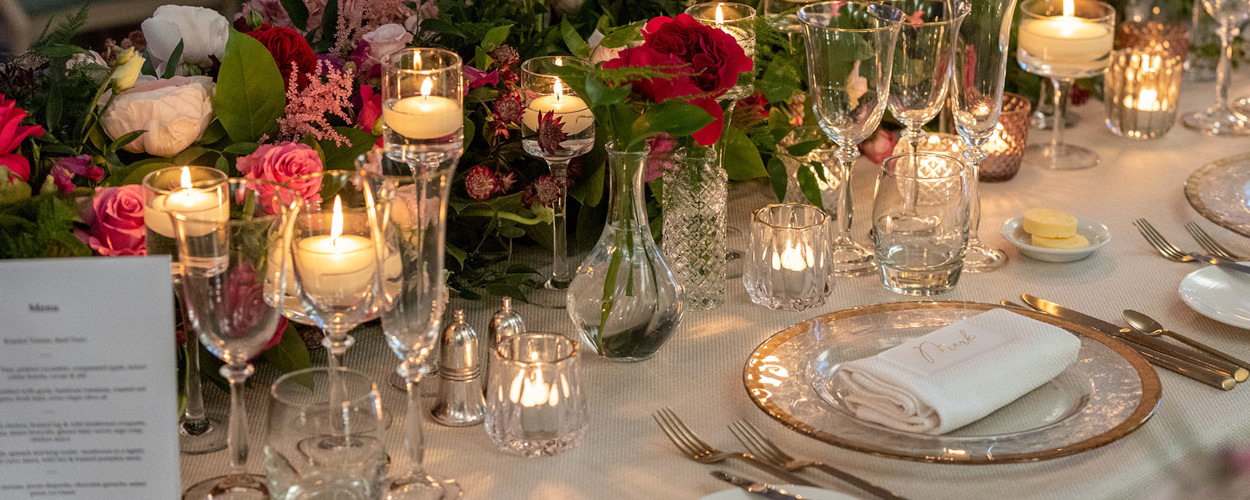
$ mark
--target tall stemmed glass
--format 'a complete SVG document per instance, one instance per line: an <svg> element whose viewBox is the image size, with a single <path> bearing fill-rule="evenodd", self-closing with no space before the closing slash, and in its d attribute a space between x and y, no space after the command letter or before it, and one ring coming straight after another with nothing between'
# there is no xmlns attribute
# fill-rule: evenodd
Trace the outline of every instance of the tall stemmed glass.
<svg viewBox="0 0 1250 500"><path fill-rule="evenodd" d="M901 10L905 15L896 46L888 102L890 112L906 127L901 134L913 154L917 152L925 135L922 126L935 118L946 102L955 44L960 25L970 9L967 3L944 0L900 0L886 3Z"/></svg>
<svg viewBox="0 0 1250 500"><path fill-rule="evenodd" d="M1108 4L1092 0L1026 0L1021 6L1021 17L1018 36L1018 60L1021 67L1029 72L1050 78L1053 88L1054 110L1053 119L1054 123L1064 123L1067 104L1072 85L1077 78L1096 76L1104 72L1109 63L1114 37L1114 9ZM1034 145L1026 148L1025 153L1027 162L1052 170L1072 170L1092 167L1098 164L1099 158L1092 150L1064 143L1064 127L1055 125L1052 129L1052 139L1049 145Z"/></svg>
<svg viewBox="0 0 1250 500"><path fill-rule="evenodd" d="M172 209L195 214L198 218L225 219L228 215L220 198L220 187L229 179L225 173L213 168L197 166L161 168L146 175L142 182L145 192L145 208L144 212L147 255L171 255L175 298L185 321L185 307L181 307L182 297L181 269L179 265L173 225L167 213ZM218 451L226 447L225 415L205 409L201 387L199 337L189 332L180 346L185 362L182 381L185 406L178 423L180 452L184 454L193 455ZM184 322L184 327L189 328L189 320Z"/></svg>
<svg viewBox="0 0 1250 500"><path fill-rule="evenodd" d="M1001 109L1007 59L1015 0L972 2L970 12L962 24L956 45L955 66L952 76L951 104L957 132L967 146L963 154L967 168L970 211L970 227L968 247L963 270L969 272L982 272L997 269L1007 262L1005 251L982 244L977 235L980 219L979 176L979 162L988 155L981 148L991 139L998 123Z"/></svg>
<svg viewBox="0 0 1250 500"><path fill-rule="evenodd" d="M877 128L886 108L896 41L903 15L898 9L878 4L839 1L808 5L798 10L798 17L803 26L806 43L809 80L809 94L815 114L823 131L837 144L839 205L837 212L838 225L832 248L833 273L839 275L861 275L876 272L872 251L853 241L850 235L852 202L849 181L854 161L860 155L856 147Z"/></svg>
<svg viewBox="0 0 1250 500"><path fill-rule="evenodd" d="M292 240L292 262L293 279L287 283L296 285L296 293L308 317L326 334L322 341L328 352L329 367L342 367L344 354L354 341L348 332L362 322L372 311L375 301L374 279L379 262L378 244L382 238L378 217L379 205L389 202L389 191L381 188L382 176L362 171L331 170L293 178L286 183L297 191L305 198L305 205L296 218Z"/></svg>
<svg viewBox="0 0 1250 500"><path fill-rule="evenodd" d="M589 66L589 61L567 56L544 56L525 61L521 67L520 81L525 107L522 122L522 146L527 154L544 159L559 190L553 208L553 262L551 275L544 285L549 290L566 290L571 280L568 261L566 215L567 185L567 168L572 159L590 152L595 144L595 126L594 117L587 104L572 91L555 73L555 68L574 65Z"/></svg>
<svg viewBox="0 0 1250 500"><path fill-rule="evenodd" d="M400 176L391 212L379 220L386 224L384 245L380 247L385 266L380 267L378 279L383 330L392 349L403 361L396 371L405 379L407 400L404 427L406 468L389 479L389 498L452 498L460 495L459 486L453 481L433 478L424 471L424 438L421 426L424 414L417 385L425 371L423 365L438 334L446 293L443 274L446 210L452 177L463 148L463 81L460 58L455 53L439 49L419 48L391 52L384 67L383 87L386 157L383 162L383 174ZM399 274L389 271L394 254L399 256Z"/></svg>
<svg viewBox="0 0 1250 500"><path fill-rule="evenodd" d="M1205 134L1231 136L1250 135L1250 117L1229 105L1229 85L1231 73L1231 62L1233 54L1232 42L1239 35L1241 25L1250 19L1250 0L1200 0L1204 9L1219 22L1218 34L1221 42L1221 57L1217 67L1216 103L1205 110L1185 115L1181 121L1186 127L1197 130ZM1242 107L1242 110L1250 110L1250 107Z"/></svg>
<svg viewBox="0 0 1250 500"><path fill-rule="evenodd" d="M289 187L262 180L231 179L219 189L219 199L229 207L230 218L199 218L193 214L170 210L180 262L183 267L183 287L187 316L204 346L226 364L219 371L230 384L230 420L227 428L230 469L226 475L211 478L191 486L184 494L184 499L231 498L269 498L263 476L245 473L248 455L247 420L242 394L245 380L256 371L250 363L272 337L279 321L294 217L302 203L302 197Z"/></svg>

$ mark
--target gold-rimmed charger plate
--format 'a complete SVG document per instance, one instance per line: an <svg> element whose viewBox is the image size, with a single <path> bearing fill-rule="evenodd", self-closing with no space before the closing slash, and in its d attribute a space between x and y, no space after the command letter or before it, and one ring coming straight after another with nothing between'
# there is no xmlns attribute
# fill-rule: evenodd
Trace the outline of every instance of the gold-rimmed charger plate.
<svg viewBox="0 0 1250 500"><path fill-rule="evenodd" d="M1147 361L1130 348L1095 330L1038 312L985 303L920 301L869 305L829 313L791 326L763 342L749 357L744 372L745 385L751 399L769 415L793 429L830 444L871 454L916 461L963 464L1017 463L1050 459L1079 453L1109 444L1136 430L1152 416L1162 396L1158 376ZM1078 336L1082 342L1078 359L1056 378L978 421L941 436L904 432L856 419L831 389L832 375L843 362L870 356L954 322L993 309L1006 308L1021 315L1060 327Z"/></svg>
<svg viewBox="0 0 1250 500"><path fill-rule="evenodd" d="M1195 171L1187 178L1184 189L1187 200L1194 209L1205 218L1225 228L1244 236L1250 237L1250 153L1219 159L1207 164Z"/></svg>

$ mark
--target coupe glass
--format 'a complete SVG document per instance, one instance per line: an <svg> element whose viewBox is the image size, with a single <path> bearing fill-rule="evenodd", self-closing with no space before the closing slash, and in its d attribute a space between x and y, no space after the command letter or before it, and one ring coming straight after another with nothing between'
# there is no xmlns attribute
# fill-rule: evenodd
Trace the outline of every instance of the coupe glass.
<svg viewBox="0 0 1250 500"><path fill-rule="evenodd" d="M837 146L839 206L836 212L838 223L831 251L833 273L837 275L862 275L875 272L872 251L853 241L850 235L852 201L849 186L850 173L855 160L860 155L856 146L876 130L887 106L893 56L903 14L896 8L878 4L851 2L824 2L803 7L798 12L798 18L803 25L806 43L810 96L814 112L822 129Z"/></svg>
<svg viewBox="0 0 1250 500"><path fill-rule="evenodd" d="M1229 106L1229 87L1233 49L1232 43L1239 34L1241 25L1250 19L1250 0L1199 0L1205 10L1218 21L1219 27L1216 31L1220 38L1221 54L1216 73L1216 103L1205 110L1183 116L1182 123L1187 127L1209 135L1237 136L1250 135L1250 118L1243 111L1250 111L1250 100L1244 99L1239 102L1240 110Z"/></svg>
<svg viewBox="0 0 1250 500"><path fill-rule="evenodd" d="M380 260L378 249L382 236L379 218L384 205L388 203L391 189L384 186L385 177L363 171L331 170L293 178L286 183L298 191L306 201L296 220L292 237L292 277L286 287L293 286L308 318L326 333L321 343L327 348L330 367L342 367L344 354L355 340L347 333L370 315L375 304L374 282Z"/></svg>
<svg viewBox="0 0 1250 500"><path fill-rule="evenodd" d="M566 290L571 280L568 260L566 214L567 186L567 168L572 159L590 152L595 145L595 126L594 117L587 104L572 91L555 73L555 68L563 66L591 66L588 61L567 56L546 56L527 60L522 64L520 79L525 107L522 120L522 147L527 154L543 159L548 165L559 192L553 207L553 263L551 275L544 287L553 290ZM540 137L540 131L552 134L552 144ZM549 130L539 124L549 120L552 124Z"/></svg>
<svg viewBox="0 0 1250 500"><path fill-rule="evenodd" d="M1021 6L1021 17L1018 35L1018 60L1021 67L1027 71L1050 79L1053 91L1053 123L1065 123L1066 108L1074 79L1101 75L1108 66L1114 39L1115 11L1110 5L1092 0L1027 0ZM1096 153L1088 149L1064 143L1064 127L1052 127L1052 139L1049 145L1036 145L1027 147L1025 153L1027 162L1052 170L1072 170L1092 167L1098 164L1099 159Z"/></svg>
<svg viewBox="0 0 1250 500"><path fill-rule="evenodd" d="M901 134L911 152L918 152L925 133L921 127L935 118L946 102L955 44L960 26L970 8L966 2L953 3L947 0L903 0L886 3L901 10L906 17L901 27L894 56L888 103L889 111L906 127Z"/></svg>
<svg viewBox="0 0 1250 500"><path fill-rule="evenodd" d="M383 160L384 173L397 185L388 211L381 217L383 241L380 247L384 264L378 267L377 281L382 327L389 346L401 361L396 371L405 380L406 408L403 429L404 468L388 480L389 498L454 498L460 496L460 486L453 480L442 480L428 475L424 469L424 438L422 428L425 414L418 385L428 369L424 364L437 340L447 297L444 274L446 220L447 204L456 163L419 164L412 168L409 164L394 162Z"/></svg>
<svg viewBox="0 0 1250 500"><path fill-rule="evenodd" d="M142 182L145 192L145 208L144 212L147 255L171 255L172 262L171 271L177 310L182 312L183 326L189 328L182 301L181 266L179 266L173 226L167 211L176 206L179 210L194 209L200 216L223 218L229 215L221 210L222 205L220 186L227 182L228 176L223 172L213 168L197 166L161 168L146 175ZM200 345L196 334L188 333L180 348L186 363L182 379L185 406L178 423L180 452L188 455L205 454L226 448L225 414L206 410L203 400L200 369Z"/></svg>
<svg viewBox="0 0 1250 500"><path fill-rule="evenodd" d="M979 162L988 155L982 148L993 136L1000 117L1012 20L1016 0L998 2L973 2L969 14L962 23L956 45L955 66L952 76L951 106L957 132L966 145L963 155L967 169L970 212L969 246L964 261L964 272L982 272L997 269L1006 263L1007 255L1003 250L983 245L979 240L980 204L978 184Z"/></svg>
<svg viewBox="0 0 1250 500"><path fill-rule="evenodd" d="M183 277L182 281L187 316L204 346L225 363L220 372L230 385L230 420L227 428L230 470L226 475L208 479L192 486L184 493L184 499L269 498L263 476L246 473L248 446L247 420L242 393L245 380L255 371L250 362L272 338L279 323L294 219L303 198L291 188L268 181L232 178L221 186L220 199L229 206L230 218L205 219L174 211L170 211Z"/></svg>

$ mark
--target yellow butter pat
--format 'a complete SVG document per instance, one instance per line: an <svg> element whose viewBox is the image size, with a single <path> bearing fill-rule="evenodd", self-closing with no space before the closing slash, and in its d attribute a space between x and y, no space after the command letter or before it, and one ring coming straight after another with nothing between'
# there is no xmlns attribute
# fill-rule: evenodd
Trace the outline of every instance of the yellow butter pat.
<svg viewBox="0 0 1250 500"><path fill-rule="evenodd" d="M1063 238L1049 238L1036 235L1032 235L1031 240L1031 244L1037 247L1062 250L1071 250L1083 248L1090 244L1086 237L1077 234Z"/></svg>
<svg viewBox="0 0 1250 500"><path fill-rule="evenodd" d="M1066 238L1076 235L1077 219L1074 215L1050 209L1032 209L1025 212L1022 227L1024 231L1036 237L1051 238Z"/></svg>

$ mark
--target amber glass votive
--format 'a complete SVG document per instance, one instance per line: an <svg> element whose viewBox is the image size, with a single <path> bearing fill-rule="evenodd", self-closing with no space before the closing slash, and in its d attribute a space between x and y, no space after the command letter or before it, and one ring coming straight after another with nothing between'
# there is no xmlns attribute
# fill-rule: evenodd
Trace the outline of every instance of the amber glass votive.
<svg viewBox="0 0 1250 500"><path fill-rule="evenodd" d="M1163 50L1122 49L1113 53L1105 78L1106 124L1117 135L1134 139L1151 139L1167 133L1176 121L1177 107L1182 70L1183 58Z"/></svg>
<svg viewBox="0 0 1250 500"><path fill-rule="evenodd" d="M1014 93L1004 93L999 122L991 139L982 148L989 155L980 162L978 179L983 182L1000 182L1009 180L1018 173L1026 144L1030 122L1031 104L1028 99Z"/></svg>

